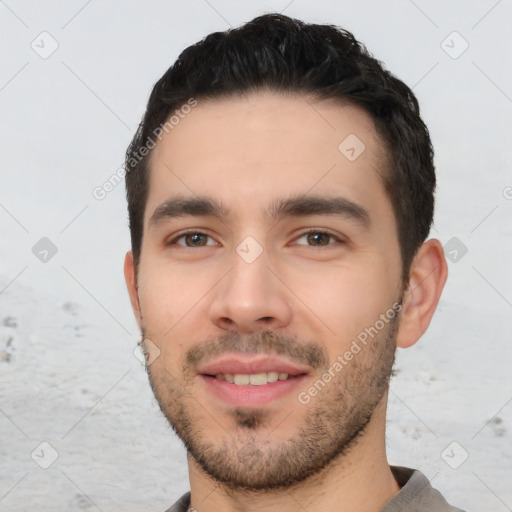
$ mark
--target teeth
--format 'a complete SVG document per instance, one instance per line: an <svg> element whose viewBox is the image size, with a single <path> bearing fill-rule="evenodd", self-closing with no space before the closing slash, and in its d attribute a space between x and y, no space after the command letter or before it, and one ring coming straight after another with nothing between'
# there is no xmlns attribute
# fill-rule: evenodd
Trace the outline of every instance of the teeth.
<svg viewBox="0 0 512 512"><path fill-rule="evenodd" d="M249 375L241 374L235 374L234 377L234 383L238 385L248 385L250 382L250 377Z"/></svg>
<svg viewBox="0 0 512 512"><path fill-rule="evenodd" d="M252 385L262 385L267 383L267 374L265 373L257 373L259 374L255 374L249 375L249 383Z"/></svg>
<svg viewBox="0 0 512 512"><path fill-rule="evenodd" d="M281 380L287 380L289 377L287 373L277 372L262 372L264 373L252 374L217 374L215 377L219 380L224 380L229 383L233 383L237 385L251 385L256 386L274 382Z"/></svg>
<svg viewBox="0 0 512 512"><path fill-rule="evenodd" d="M271 382L275 382L278 380L278 376L279 376L278 372L268 372L267 377L267 381L271 383Z"/></svg>

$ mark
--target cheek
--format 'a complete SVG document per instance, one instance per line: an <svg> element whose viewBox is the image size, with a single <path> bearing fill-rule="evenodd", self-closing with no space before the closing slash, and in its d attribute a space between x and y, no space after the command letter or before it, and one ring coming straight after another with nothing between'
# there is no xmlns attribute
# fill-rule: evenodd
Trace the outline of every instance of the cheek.
<svg viewBox="0 0 512 512"><path fill-rule="evenodd" d="M395 299L389 278L383 270L377 269L375 262L370 265L355 267L326 265L324 266L316 264L314 268L306 266L289 271L287 281L293 283L293 291L298 300L294 301L299 324L310 323L315 327L316 337L321 332L325 334L326 347L331 356L335 353L334 357L350 344L352 339L367 327L374 325L375 321L390 307Z"/></svg>
<svg viewBox="0 0 512 512"><path fill-rule="evenodd" d="M139 297L145 328L155 335L162 336L168 335L187 315L192 313L200 304L202 298L207 294L209 287L209 280L205 278L204 273L198 273L189 268L183 268L177 265L159 261L147 262L141 270L139 282Z"/></svg>

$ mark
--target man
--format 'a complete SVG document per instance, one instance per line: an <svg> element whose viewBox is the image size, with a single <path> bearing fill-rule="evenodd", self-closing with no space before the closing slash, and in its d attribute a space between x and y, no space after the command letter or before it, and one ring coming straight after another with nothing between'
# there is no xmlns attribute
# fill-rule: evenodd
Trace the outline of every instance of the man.
<svg viewBox="0 0 512 512"><path fill-rule="evenodd" d="M439 240L427 239L433 215L435 179L431 141L412 90L388 72L346 31L330 26L310 25L273 13L257 18L238 29L213 34L185 50L153 88L144 118L128 150L126 180L132 247L125 260L125 275L133 309L140 328L150 382L159 405L187 449L191 490L168 510L173 511L384 511L455 511L418 471L388 465L385 450L385 421L388 386L396 348L413 345L427 329L447 278L447 266Z"/></svg>

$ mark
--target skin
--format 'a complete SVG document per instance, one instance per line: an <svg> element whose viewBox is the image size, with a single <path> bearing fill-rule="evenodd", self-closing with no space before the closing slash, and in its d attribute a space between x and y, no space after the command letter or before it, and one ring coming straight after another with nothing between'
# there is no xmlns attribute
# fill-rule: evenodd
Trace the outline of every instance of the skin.
<svg viewBox="0 0 512 512"><path fill-rule="evenodd" d="M411 266L409 282L403 284L396 223L381 177L386 156L370 117L359 107L263 92L222 100L201 102L153 149L149 193L144 218L144 233L138 273L130 251L125 258L125 276L135 317L156 358L147 366L151 384L164 414L187 445L192 506L199 511L297 510L297 502L308 510L353 510L377 512L399 489L387 462L384 443L387 388L395 347L410 347L426 332L448 274L441 244L432 238L421 246ZM349 347L355 338L400 300L403 310L307 404L302 404L294 392L257 409L232 408L209 393L187 357L196 348L202 349L203 359L229 351L269 353L274 349L269 333L276 336L275 345L293 363L301 352L311 369L300 390L306 391ZM266 213L271 202L306 193L318 197L342 196L368 211L369 225L348 216L318 214L272 218ZM158 206L177 196L184 198L211 197L230 210L227 217L189 215L150 222ZM365 143L365 150L351 162L337 148L350 133ZM250 236L263 251L248 264L235 249ZM185 229L208 236L178 238ZM304 236L307 229L332 234ZM311 347L320 355L315 368ZM287 481L282 472L291 472Z"/></svg>

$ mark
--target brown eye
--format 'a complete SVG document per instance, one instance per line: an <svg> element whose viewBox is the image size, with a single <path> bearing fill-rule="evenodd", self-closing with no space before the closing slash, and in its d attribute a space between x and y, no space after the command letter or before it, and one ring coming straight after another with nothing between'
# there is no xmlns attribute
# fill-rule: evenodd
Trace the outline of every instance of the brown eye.
<svg viewBox="0 0 512 512"><path fill-rule="evenodd" d="M319 231L310 231L305 233L296 240L299 245L305 245L313 247L322 247L330 245L334 242L338 242L342 241L335 236L327 232Z"/></svg>
<svg viewBox="0 0 512 512"><path fill-rule="evenodd" d="M320 233L309 233L305 236L307 236L307 240L310 245L321 246L328 245L330 240L331 236L325 233L324 233L318 232Z"/></svg>
<svg viewBox="0 0 512 512"><path fill-rule="evenodd" d="M198 234L189 234L184 237L186 242L185 242L187 246L192 247L203 246L207 244L207 237L206 235Z"/></svg>
<svg viewBox="0 0 512 512"><path fill-rule="evenodd" d="M185 247L191 247L189 248L199 247L210 246L215 244L213 240L207 235L203 233L195 232L191 232L189 233L185 233L176 238L170 242L170 245L174 245L173 244Z"/></svg>

